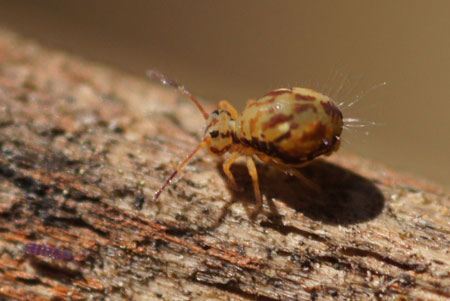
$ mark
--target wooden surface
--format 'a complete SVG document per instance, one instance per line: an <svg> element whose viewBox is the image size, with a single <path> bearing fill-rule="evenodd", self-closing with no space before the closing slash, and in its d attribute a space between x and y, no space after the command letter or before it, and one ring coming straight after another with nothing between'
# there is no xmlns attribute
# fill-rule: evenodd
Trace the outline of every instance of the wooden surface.
<svg viewBox="0 0 450 301"><path fill-rule="evenodd" d="M318 193L298 180L264 165L258 164L264 204L263 210L252 220L248 215L254 203L251 182L243 162L231 168L244 191L235 192L231 190L217 160L201 152L154 205L149 202L154 192L200 139L204 124L194 105L171 90L40 46L0 29L0 299L37 300L71 299L150 300L214 300L393 299L407 297L434 300L450 298L450 202L448 194L427 183L394 173L381 166L353 156L340 153L304 168L301 172L323 189ZM66 263L44 257L24 254L23 247L29 241L72 251L76 260Z"/></svg>

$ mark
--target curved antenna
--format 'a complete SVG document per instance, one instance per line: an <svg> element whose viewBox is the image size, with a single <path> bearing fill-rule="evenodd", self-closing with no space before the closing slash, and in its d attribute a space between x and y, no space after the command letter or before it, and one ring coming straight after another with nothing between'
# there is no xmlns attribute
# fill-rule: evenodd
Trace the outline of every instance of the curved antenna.
<svg viewBox="0 0 450 301"><path fill-rule="evenodd" d="M195 104L198 108L206 121L209 117L209 115L200 103L198 99L188 91L186 88L175 81L167 77L163 74L157 71L153 70L148 70L147 72L147 76L151 79L160 81L162 84L170 86L175 88L182 94L189 97Z"/></svg>
<svg viewBox="0 0 450 301"><path fill-rule="evenodd" d="M167 187L171 183L173 179L186 165L194 156L199 150L205 146L210 142L210 138L208 136L208 138L204 140L196 147L192 153L188 155L188 156L177 168L170 176L166 181L159 189L155 194L152 200L152 202L156 202L160 195Z"/></svg>

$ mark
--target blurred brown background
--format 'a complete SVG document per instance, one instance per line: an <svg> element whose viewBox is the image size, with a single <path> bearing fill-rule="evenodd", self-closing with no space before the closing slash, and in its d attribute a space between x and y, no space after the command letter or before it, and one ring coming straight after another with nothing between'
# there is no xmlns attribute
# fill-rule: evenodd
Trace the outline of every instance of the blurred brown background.
<svg viewBox="0 0 450 301"><path fill-rule="evenodd" d="M290 86L311 86L327 91L337 90L344 79L350 82L335 98L349 102L357 95L384 81L388 85L371 91L350 110L345 111L347 116L375 121L378 125L351 132L345 132L344 150L355 152L400 170L419 174L450 188L450 1L239 1L194 1L104 0L100 1L50 0L44 1L0 0L0 25L52 47L63 49L90 59L101 61L140 76L145 76L145 70L151 68L160 70L183 83L198 96L215 102L220 99L229 99L241 110L247 98L256 98L275 88ZM342 72L344 78L335 75Z"/></svg>

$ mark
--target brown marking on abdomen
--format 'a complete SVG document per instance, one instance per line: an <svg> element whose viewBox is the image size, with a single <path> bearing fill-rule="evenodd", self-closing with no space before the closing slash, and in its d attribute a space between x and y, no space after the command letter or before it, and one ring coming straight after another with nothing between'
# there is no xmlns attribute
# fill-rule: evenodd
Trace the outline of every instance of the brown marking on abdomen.
<svg viewBox="0 0 450 301"><path fill-rule="evenodd" d="M301 138L302 141L322 141L322 140L325 136L327 131L327 127L320 122L317 122L315 126L309 131L305 131Z"/></svg>
<svg viewBox="0 0 450 301"><path fill-rule="evenodd" d="M299 93L295 93L295 99L298 100L312 101L316 100L316 97L309 95L304 95Z"/></svg>
<svg viewBox="0 0 450 301"><path fill-rule="evenodd" d="M327 114L333 117L334 116L340 116L342 119L342 112L331 102L325 102L321 101L320 103L322 106L326 114Z"/></svg>
<svg viewBox="0 0 450 301"><path fill-rule="evenodd" d="M264 101L256 101L248 105L247 107L251 107L256 106L256 107L265 105L275 102L276 98L274 97L273 97L269 99Z"/></svg>
<svg viewBox="0 0 450 301"><path fill-rule="evenodd" d="M262 124L262 130L264 131L277 125L277 124L289 121L293 119L293 115L277 114L269 119L268 121Z"/></svg>
<svg viewBox="0 0 450 301"><path fill-rule="evenodd" d="M291 93L291 90L285 89L281 89L283 90L277 90L270 92L263 96L263 97L270 96L276 97L277 96L284 94Z"/></svg>
<svg viewBox="0 0 450 301"><path fill-rule="evenodd" d="M283 140L287 139L291 137L291 132L290 130L288 131L284 134L278 137L273 141L276 143L278 143L282 141Z"/></svg>
<svg viewBox="0 0 450 301"><path fill-rule="evenodd" d="M278 159L282 161L286 164L295 165L299 165L304 163L307 161L306 157L294 157L287 154L283 152L278 148L274 142L265 142L260 140L255 137L253 137L251 141L244 138L243 137L240 141L241 144L266 155L271 158Z"/></svg>
<svg viewBox="0 0 450 301"><path fill-rule="evenodd" d="M316 114L317 110L316 106L310 104L296 104L293 109L295 113L300 113L309 109L312 109Z"/></svg>

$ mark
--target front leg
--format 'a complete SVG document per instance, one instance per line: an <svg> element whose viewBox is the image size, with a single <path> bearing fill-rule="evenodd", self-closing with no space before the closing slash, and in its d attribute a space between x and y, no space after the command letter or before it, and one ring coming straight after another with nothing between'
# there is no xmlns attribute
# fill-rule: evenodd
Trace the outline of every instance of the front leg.
<svg viewBox="0 0 450 301"><path fill-rule="evenodd" d="M224 161L223 166L223 170L225 174L229 180L234 190L238 191L238 187L234 177L230 170L231 166L236 160L240 155L238 152L234 153Z"/></svg>

